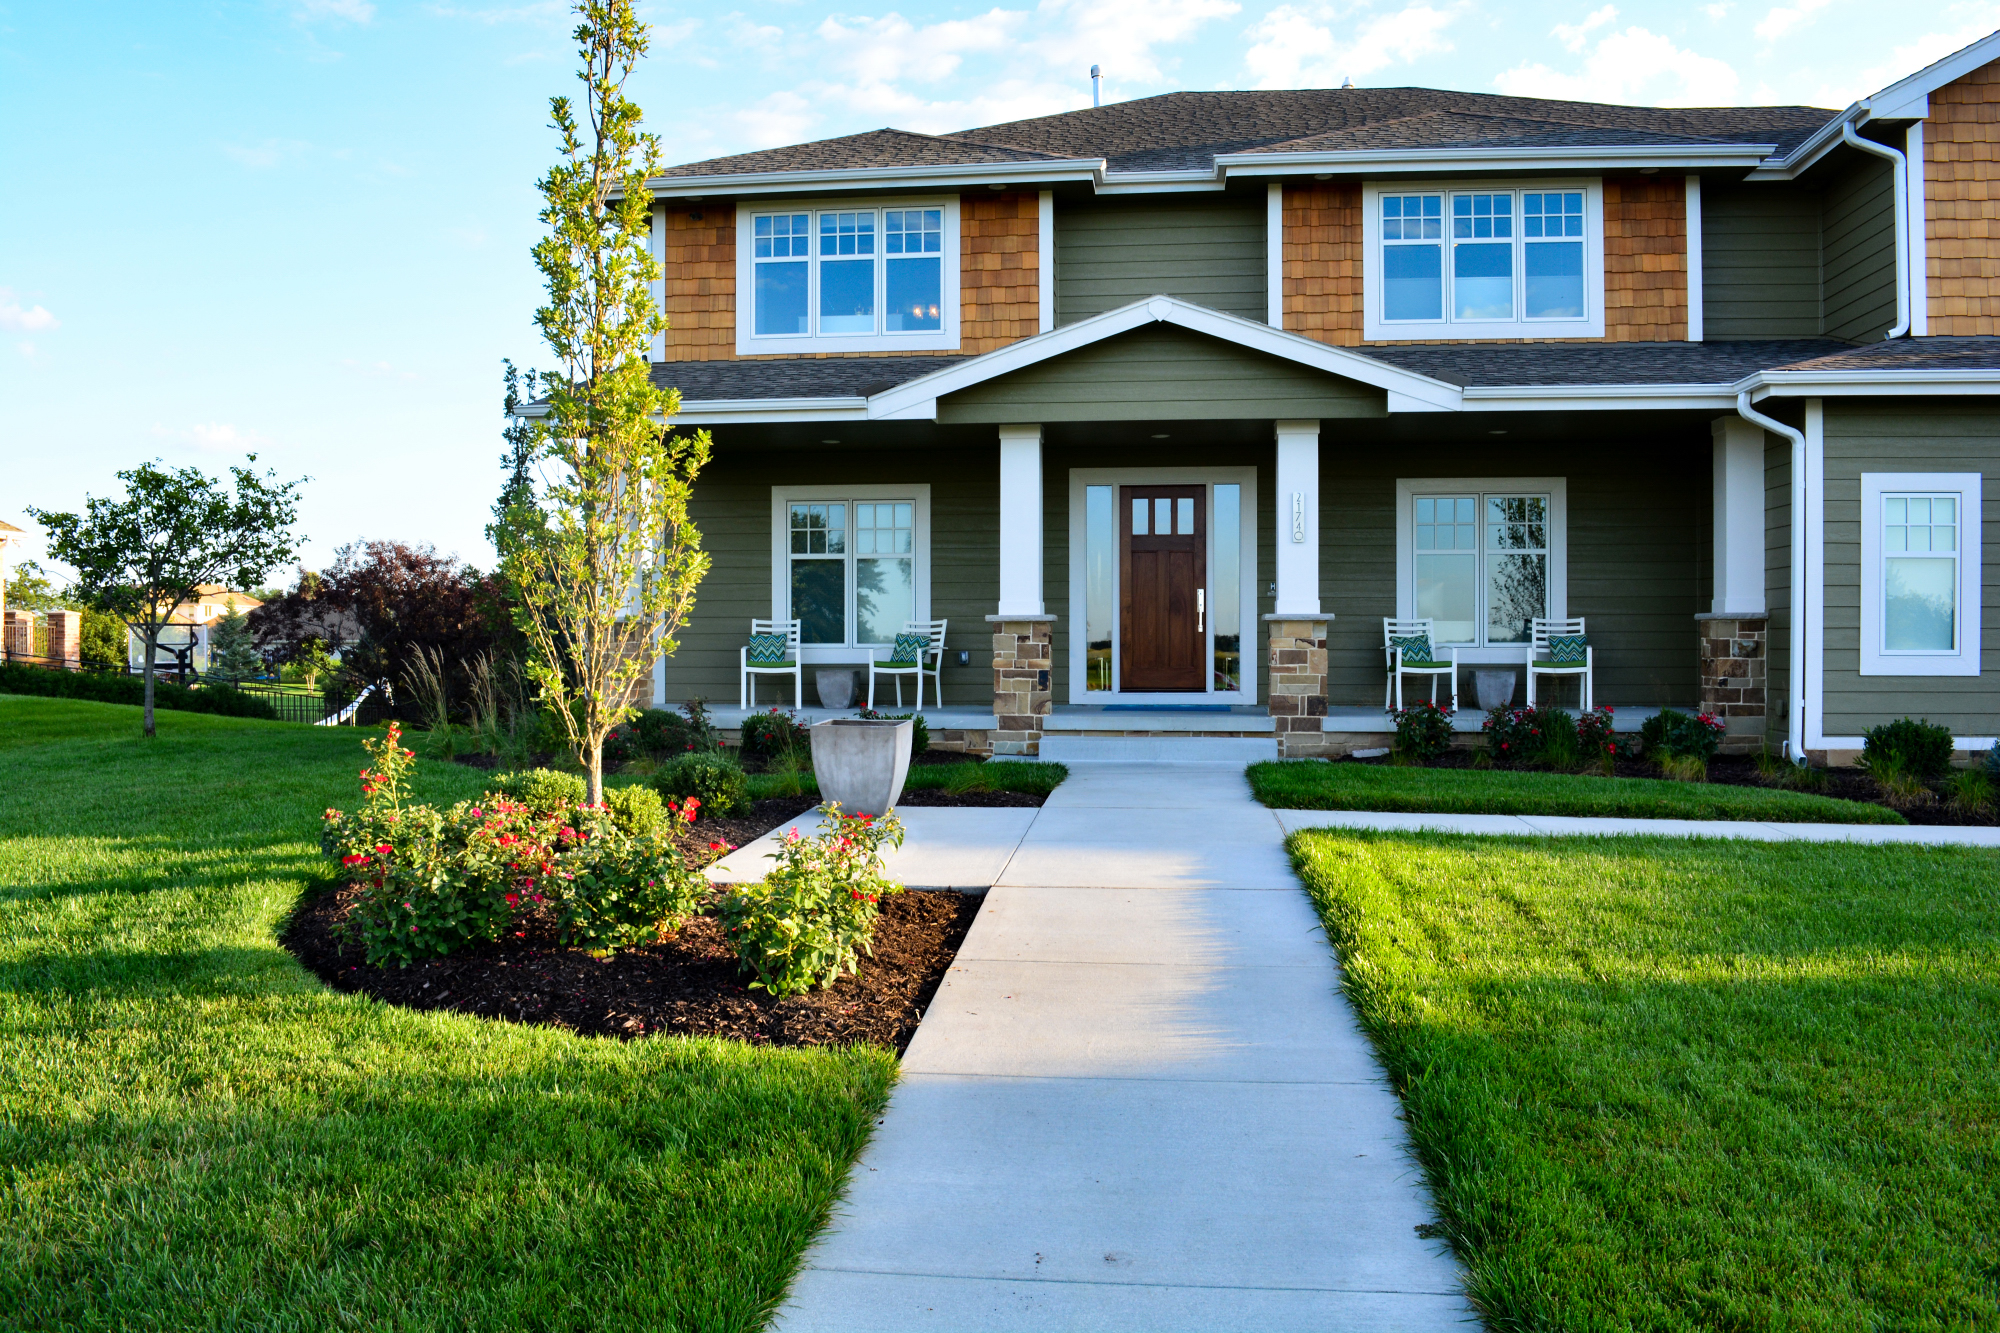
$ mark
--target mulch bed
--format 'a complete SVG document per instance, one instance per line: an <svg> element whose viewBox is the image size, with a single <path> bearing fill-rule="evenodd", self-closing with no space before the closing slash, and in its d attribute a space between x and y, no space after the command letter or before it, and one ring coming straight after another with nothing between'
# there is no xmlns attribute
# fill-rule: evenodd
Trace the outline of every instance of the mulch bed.
<svg viewBox="0 0 2000 1333"><path fill-rule="evenodd" d="M805 996L779 999L749 989L718 923L713 917L692 918L672 939L603 957L557 944L552 922L528 921L525 938L485 945L405 968L368 966L358 944L346 944L336 931L356 892L345 888L322 894L297 910L281 941L305 966L337 990L364 993L407 1008L452 1011L563 1028L582 1034L629 1038L661 1034L714 1036L776 1046L877 1044L903 1052L979 909L980 897L947 891L911 891L884 899L871 957L863 957L861 971Z"/></svg>
<svg viewBox="0 0 2000 1333"><path fill-rule="evenodd" d="M1941 798L1926 802L1900 803L1885 798L1875 782L1860 770L1835 768L1823 770L1827 779L1822 787L1811 789L1807 793L1883 806L1897 811L1912 824L1932 826L1993 826L2000 823L2000 812L1972 813ZM1707 781L1724 785L1778 788L1760 774L1754 757L1724 754L1709 761ZM1646 759L1620 756L1615 765L1614 777L1659 779L1661 775L1657 766ZM1454 748L1424 767L1463 769L1472 768L1474 750ZM1344 761L1388 765L1387 757ZM1518 765L1494 764L1494 770L1517 770Z"/></svg>

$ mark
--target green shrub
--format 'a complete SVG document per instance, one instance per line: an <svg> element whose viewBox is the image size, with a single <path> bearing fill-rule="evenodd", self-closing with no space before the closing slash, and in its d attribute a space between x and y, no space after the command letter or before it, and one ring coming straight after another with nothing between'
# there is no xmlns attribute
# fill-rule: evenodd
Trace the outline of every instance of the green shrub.
<svg viewBox="0 0 2000 1333"><path fill-rule="evenodd" d="M1946 727L1907 717L1865 730L1862 764L1872 772L1892 756L1903 772L1919 780L1932 780L1943 777L1949 769L1954 746L1953 733Z"/></svg>
<svg viewBox="0 0 2000 1333"><path fill-rule="evenodd" d="M1994 804L1994 783L1987 773L1976 767L1954 773L1951 782L1952 803L1964 812L1976 814L1988 812Z"/></svg>
<svg viewBox="0 0 2000 1333"><path fill-rule="evenodd" d="M1721 719L1706 713L1688 714L1672 709L1662 709L1642 724L1640 739L1646 755L1657 760L1669 758L1700 760L1704 773L1707 764L1714 756L1727 726Z"/></svg>
<svg viewBox="0 0 2000 1333"><path fill-rule="evenodd" d="M499 774L492 779L490 790L528 807L540 815L571 811L582 805L587 795L587 783L581 775L542 768Z"/></svg>
<svg viewBox="0 0 2000 1333"><path fill-rule="evenodd" d="M858 716L865 720L909 720L913 722L911 755L912 759L926 752L930 745L930 735L927 722L922 715L914 712L895 714L889 714L871 709L863 709Z"/></svg>
<svg viewBox="0 0 2000 1333"><path fill-rule="evenodd" d="M1543 706L1536 708L1501 708L1489 713L1483 725L1490 756L1495 760L1530 766L1576 767L1579 755L1576 718L1560 708Z"/></svg>
<svg viewBox="0 0 2000 1333"><path fill-rule="evenodd" d="M129 705L143 705L144 687L142 677L56 670L17 663L0 664L0 693L69 698ZM155 708L275 721L276 714L268 702L225 685L183 686L156 678Z"/></svg>
<svg viewBox="0 0 2000 1333"><path fill-rule="evenodd" d="M668 819L668 813L659 795L649 787L642 785L621 785L604 787L604 801L616 829L630 837L655 837L660 835Z"/></svg>
<svg viewBox="0 0 2000 1333"><path fill-rule="evenodd" d="M1586 763L1595 762L1606 776L1614 774L1616 760L1620 753L1620 745L1615 735L1613 708L1600 705L1579 716L1576 721L1576 736L1581 759Z"/></svg>
<svg viewBox="0 0 2000 1333"><path fill-rule="evenodd" d="M1449 750L1453 737L1453 713L1429 700L1422 700L1391 714L1395 727L1394 751L1400 756L1421 761L1434 759Z"/></svg>
<svg viewBox="0 0 2000 1333"><path fill-rule="evenodd" d="M858 971L858 954L872 951L872 938L882 896L903 891L885 878L881 847L902 845L903 828L893 815L843 817L836 803L827 803L820 831L813 837L789 836L765 882L741 886L721 899L718 913L745 969L757 975L750 985L778 996L797 995L829 983L844 973Z"/></svg>
<svg viewBox="0 0 2000 1333"><path fill-rule="evenodd" d="M587 840L560 860L564 874L555 880L559 927L564 943L590 948L622 948L666 937L697 911L708 887L702 873L688 868L669 831L633 836L620 833ZM627 787L615 790L637 793L654 801L660 830L669 828L664 812L658 811L658 796L645 788Z"/></svg>
<svg viewBox="0 0 2000 1333"><path fill-rule="evenodd" d="M720 753L696 751L664 763L651 779L654 790L669 801L680 803L692 798L699 802L699 809L722 817L749 814L752 807L747 778L741 768Z"/></svg>
<svg viewBox="0 0 2000 1333"><path fill-rule="evenodd" d="M810 743L808 728L790 713L774 707L765 712L749 714L741 723L741 741L744 752L774 758L789 752L809 753Z"/></svg>

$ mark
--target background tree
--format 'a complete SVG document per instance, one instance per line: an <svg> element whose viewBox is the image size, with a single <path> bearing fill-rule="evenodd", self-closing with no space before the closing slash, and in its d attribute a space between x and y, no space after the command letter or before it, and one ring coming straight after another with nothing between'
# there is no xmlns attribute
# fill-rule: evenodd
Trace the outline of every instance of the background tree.
<svg viewBox="0 0 2000 1333"><path fill-rule="evenodd" d="M524 392L531 395L538 380L535 370L520 371L510 359L503 359L503 412L506 423L502 432L506 448L500 459L508 476L493 507L494 520L485 531L504 564L513 524L510 519L517 509L534 507L535 499L533 477L536 443L532 426L519 412L525 401Z"/></svg>
<svg viewBox="0 0 2000 1333"><path fill-rule="evenodd" d="M73 609L70 599L56 588L52 580L37 561L30 559L13 564L7 573L6 609L28 612Z"/></svg>
<svg viewBox="0 0 2000 1333"><path fill-rule="evenodd" d="M129 666L129 632L124 622L117 617L93 607L85 607L82 613L80 655L83 666L105 670L126 671Z"/></svg>
<svg viewBox="0 0 2000 1333"><path fill-rule="evenodd" d="M645 181L662 166L658 138L641 131L642 110L624 95L625 82L648 48L647 28L634 15L631 0L580 0L576 30L588 141L568 97L551 99L552 124L561 137L561 159L539 183L546 204L539 217L551 230L532 252L548 291L536 321L560 368L540 376L547 407L525 416L535 462L546 470L540 494L510 509L503 567L518 594L516 621L531 647L529 670L587 774L587 800L602 800L602 746L607 733L629 713L634 686L657 654L671 654L709 560L686 510L690 487L711 449L706 432L676 436L669 427L679 394L652 385L649 345L667 324L649 290L660 274L649 248L651 197Z"/></svg>
<svg viewBox="0 0 2000 1333"><path fill-rule="evenodd" d="M211 632L209 675L233 686L263 674L265 664L255 647L247 616L238 610L233 598L228 601L225 614Z"/></svg>
<svg viewBox="0 0 2000 1333"><path fill-rule="evenodd" d="M260 476L249 467L232 467L234 489L194 468L166 469L156 461L117 473L127 492L122 500L87 496L84 515L29 509L48 534L48 553L78 571L77 592L138 629L144 647L144 735L154 737L155 664L160 632L176 607L196 599L199 585L219 583L241 588L257 586L271 569L294 558L298 490L307 478L279 484L273 471Z"/></svg>

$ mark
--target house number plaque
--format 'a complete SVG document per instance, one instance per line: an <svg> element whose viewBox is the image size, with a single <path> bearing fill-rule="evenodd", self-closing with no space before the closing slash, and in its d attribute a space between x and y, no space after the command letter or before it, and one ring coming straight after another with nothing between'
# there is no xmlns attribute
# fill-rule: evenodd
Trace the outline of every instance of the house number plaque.
<svg viewBox="0 0 2000 1333"><path fill-rule="evenodd" d="M1304 493L1295 491L1291 495L1292 514L1291 521L1291 539L1293 543L1302 544L1306 542L1306 514Z"/></svg>

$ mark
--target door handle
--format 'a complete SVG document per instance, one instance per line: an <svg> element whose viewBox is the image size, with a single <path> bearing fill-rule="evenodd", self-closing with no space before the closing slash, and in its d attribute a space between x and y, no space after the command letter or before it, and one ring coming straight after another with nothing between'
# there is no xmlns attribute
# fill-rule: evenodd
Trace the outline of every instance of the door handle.
<svg viewBox="0 0 2000 1333"><path fill-rule="evenodd" d="M1197 589L1197 634L1205 633L1205 589Z"/></svg>

